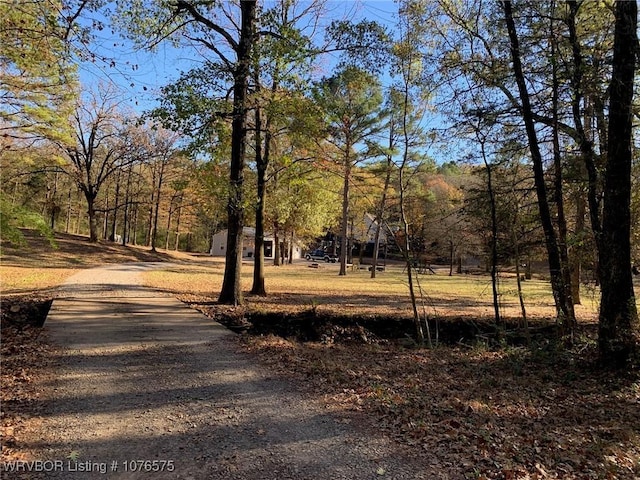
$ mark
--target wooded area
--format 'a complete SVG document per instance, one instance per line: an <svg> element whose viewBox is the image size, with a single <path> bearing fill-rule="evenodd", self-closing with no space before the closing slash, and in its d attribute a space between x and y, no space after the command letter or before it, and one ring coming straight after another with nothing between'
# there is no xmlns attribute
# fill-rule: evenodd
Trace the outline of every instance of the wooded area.
<svg viewBox="0 0 640 480"><path fill-rule="evenodd" d="M499 271L512 269L520 282L534 262L544 262L552 286L559 332L567 345L574 341L576 322L574 308L584 284L600 288L599 350L602 364L628 368L637 352L640 336L632 270L640 261L640 168L635 127L640 117L636 95L637 11L636 2L546 1L501 2L401 0L395 16L384 22L331 18L324 1L216 2L122 0L112 4L82 0L70 1L1 1L0 6L0 90L1 225L3 241L20 242L19 226L88 235L91 241L107 240L156 248L212 253L213 235L226 229L227 243L224 279L218 302L238 306L244 302L241 280L244 226L256 227L252 294L265 295L265 234L273 237L273 262L280 264L295 243L313 250L323 238L340 260L339 276L349 275L347 267L372 254L372 278L383 253L404 263L418 344L430 344L429 320L420 310L419 268L434 263L449 264L449 275L476 267L491 274L496 324L501 325ZM114 62L93 52L96 34L111 28L143 49L172 41L198 58L198 63L161 89L156 108L133 112L111 79L89 90L78 73L83 62ZM522 321L526 330L526 300L521 295Z"/></svg>

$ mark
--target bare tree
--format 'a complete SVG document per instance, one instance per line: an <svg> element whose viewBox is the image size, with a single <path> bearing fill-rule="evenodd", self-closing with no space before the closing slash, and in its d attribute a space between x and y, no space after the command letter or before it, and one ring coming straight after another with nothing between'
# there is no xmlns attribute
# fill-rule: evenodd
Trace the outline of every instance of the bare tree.
<svg viewBox="0 0 640 480"><path fill-rule="evenodd" d="M86 100L78 102L72 117L74 141L70 144L60 143L59 146L71 163L63 170L73 178L86 200L90 234L90 241L94 242L98 241L96 208L95 204L97 196L107 180L117 171L132 161L128 153L130 147L122 135L124 120L119 108L119 100L112 90L106 89L99 89L98 93Z"/></svg>
<svg viewBox="0 0 640 480"><path fill-rule="evenodd" d="M155 126L151 128L147 125L138 128L138 140L139 150L138 154L143 162L148 166L151 176L151 197L149 205L149 218L147 238L147 246L150 246L152 251L156 250L159 214L164 184L167 180L170 164L175 161L179 156L176 144L179 138L176 133Z"/></svg>

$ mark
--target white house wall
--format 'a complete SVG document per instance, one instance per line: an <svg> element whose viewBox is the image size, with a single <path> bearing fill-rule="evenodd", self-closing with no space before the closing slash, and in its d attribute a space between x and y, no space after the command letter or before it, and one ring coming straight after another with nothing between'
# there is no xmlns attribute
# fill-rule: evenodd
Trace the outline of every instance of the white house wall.
<svg viewBox="0 0 640 480"><path fill-rule="evenodd" d="M223 230L215 234L212 239L212 247L210 253L211 256L224 257L227 251L227 230ZM243 249L242 258L253 258L255 255L255 245L254 241L255 237L255 229L249 227L245 227L244 234ZM300 245L296 244L293 249L293 258L298 259L302 258L302 249ZM273 236L265 235L265 242L274 241ZM274 258L271 256L265 256L265 258Z"/></svg>

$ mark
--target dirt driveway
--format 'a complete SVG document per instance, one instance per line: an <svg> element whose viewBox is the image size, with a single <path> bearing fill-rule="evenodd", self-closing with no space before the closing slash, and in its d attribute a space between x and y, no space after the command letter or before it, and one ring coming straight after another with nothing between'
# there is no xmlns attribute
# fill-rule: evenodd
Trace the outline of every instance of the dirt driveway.
<svg viewBox="0 0 640 480"><path fill-rule="evenodd" d="M337 414L328 412L320 402L308 398L296 385L273 374L238 349L232 333L174 299L142 287L140 274L155 264L125 264L84 271L65 282L61 298L55 300L44 328L57 346L56 371L40 400L44 413L41 427L27 445L36 458L49 461L35 466L41 470L40 474L4 472L3 478L116 479L354 479L390 478L399 479L439 478L431 472L420 472L416 458L407 458L393 445L351 413Z"/></svg>

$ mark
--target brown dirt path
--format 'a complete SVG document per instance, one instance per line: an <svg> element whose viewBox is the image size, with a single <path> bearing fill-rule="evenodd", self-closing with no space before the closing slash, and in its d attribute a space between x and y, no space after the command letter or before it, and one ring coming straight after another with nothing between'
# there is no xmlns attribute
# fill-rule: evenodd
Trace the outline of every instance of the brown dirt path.
<svg viewBox="0 0 640 480"><path fill-rule="evenodd" d="M114 479L280 479L397 479L448 478L445 472L421 472L418 457L407 458L391 442L360 424L354 413L331 414L319 403L310 399L292 383L258 365L254 358L237 350L234 335L220 325L175 300L141 286L141 273L155 264L124 264L86 270L72 277L64 284L61 298L55 300L44 327L56 346L56 373L43 388L41 426L25 443L36 459L51 461L40 474L3 472L3 478Z"/></svg>

